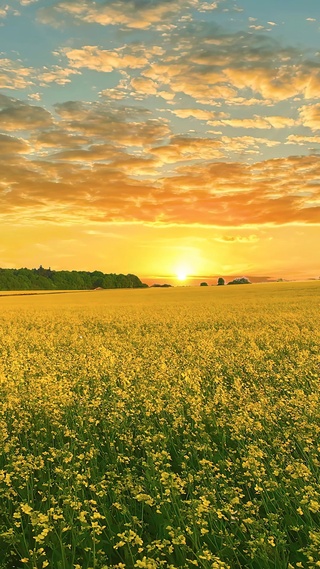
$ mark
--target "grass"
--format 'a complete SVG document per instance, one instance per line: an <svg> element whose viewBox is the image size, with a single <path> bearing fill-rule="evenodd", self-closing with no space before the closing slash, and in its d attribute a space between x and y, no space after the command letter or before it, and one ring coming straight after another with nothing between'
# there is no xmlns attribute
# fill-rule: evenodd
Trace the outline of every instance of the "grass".
<svg viewBox="0 0 320 569"><path fill-rule="evenodd" d="M135 568L272 569L312 569L320 566L320 501L319 478L320 453L319 326L319 283L280 283L242 287L215 287L104 291L92 293L6 297L1 298L0 363L0 569L131 569Z"/></svg>

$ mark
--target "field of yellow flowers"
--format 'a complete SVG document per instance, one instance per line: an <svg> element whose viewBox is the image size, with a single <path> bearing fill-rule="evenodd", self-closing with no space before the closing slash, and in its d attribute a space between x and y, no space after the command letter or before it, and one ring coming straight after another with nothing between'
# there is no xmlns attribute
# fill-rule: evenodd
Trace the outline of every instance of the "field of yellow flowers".
<svg viewBox="0 0 320 569"><path fill-rule="evenodd" d="M0 301L0 569L179 569L312 569L320 566L320 328L319 324L320 282L241 286L102 291L28 296L1 296Z"/></svg>

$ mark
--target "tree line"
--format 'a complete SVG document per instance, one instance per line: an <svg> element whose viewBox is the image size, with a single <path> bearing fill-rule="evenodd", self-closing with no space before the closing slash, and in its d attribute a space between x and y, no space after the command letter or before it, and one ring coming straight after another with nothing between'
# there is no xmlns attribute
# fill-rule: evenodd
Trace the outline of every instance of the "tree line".
<svg viewBox="0 0 320 569"><path fill-rule="evenodd" d="M246 277L238 277L231 281L226 283L225 279L223 277L219 277L217 283L218 286L230 285L245 284L251 284L251 281ZM200 286L208 286L208 284L207 282L204 282L200 283Z"/></svg>
<svg viewBox="0 0 320 569"><path fill-rule="evenodd" d="M106 289L129 288L146 288L147 286L136 275L130 274L116 274L112 273L108 274L98 271L89 272L87 271L56 271L44 268L40 265L38 269L35 268L31 269L24 268L16 269L4 269L0 268L0 290L86 290L100 288Z"/></svg>

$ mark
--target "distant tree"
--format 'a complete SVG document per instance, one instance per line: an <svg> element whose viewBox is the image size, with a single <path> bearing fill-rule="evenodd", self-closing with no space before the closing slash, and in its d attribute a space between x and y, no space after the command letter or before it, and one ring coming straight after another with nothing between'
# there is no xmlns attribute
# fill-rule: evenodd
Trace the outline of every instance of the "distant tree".
<svg viewBox="0 0 320 569"><path fill-rule="evenodd" d="M244 277L240 277L242 278L237 278L232 281L231 281L226 284L230 285L245 284L251 284L251 283L248 278Z"/></svg>
<svg viewBox="0 0 320 569"><path fill-rule="evenodd" d="M47 269L45 269L41 264L38 269L34 269L34 273L35 271L38 275L39 276L47 278L51 278L53 271L51 271L51 268Z"/></svg>
<svg viewBox="0 0 320 569"><path fill-rule="evenodd" d="M200 285L201 287L206 286L208 286L207 282L201 282Z"/></svg>
<svg viewBox="0 0 320 569"><path fill-rule="evenodd" d="M217 286L224 286L225 284L225 279L221 277L218 279Z"/></svg>

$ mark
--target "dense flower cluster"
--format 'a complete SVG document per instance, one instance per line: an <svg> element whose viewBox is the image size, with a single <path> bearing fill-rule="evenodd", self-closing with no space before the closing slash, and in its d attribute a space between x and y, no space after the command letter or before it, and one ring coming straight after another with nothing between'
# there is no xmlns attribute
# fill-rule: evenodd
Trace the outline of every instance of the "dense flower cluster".
<svg viewBox="0 0 320 569"><path fill-rule="evenodd" d="M2 298L0 322L0 533L1 569L159 569L196 568L211 569L314 569L320 566L320 501L319 478L320 454L319 324L319 283L244 286L134 290Z"/></svg>

